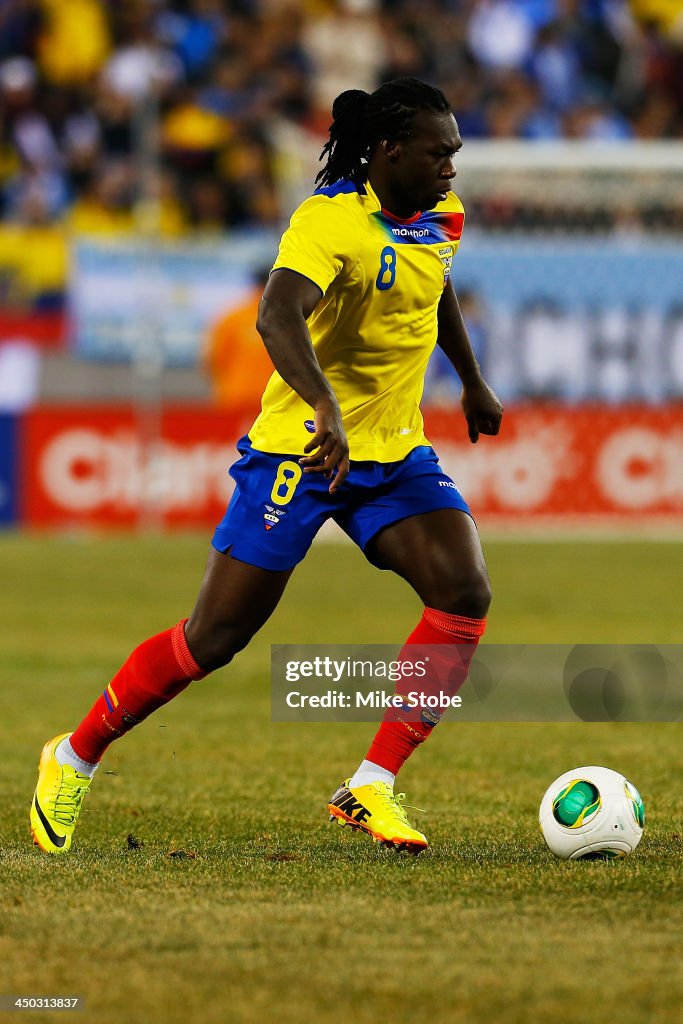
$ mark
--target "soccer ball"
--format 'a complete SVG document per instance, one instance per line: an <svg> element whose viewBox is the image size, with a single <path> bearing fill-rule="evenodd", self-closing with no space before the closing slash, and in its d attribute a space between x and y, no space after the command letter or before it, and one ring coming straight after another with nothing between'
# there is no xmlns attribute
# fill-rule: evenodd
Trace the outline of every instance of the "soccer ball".
<svg viewBox="0 0 683 1024"><path fill-rule="evenodd" d="M642 836L645 814L643 801L637 789L621 774L608 768L595 766L585 766L568 771L554 781L544 795L539 812L539 822L542 834L551 852L563 859L588 859L605 860L625 857L636 848Z"/></svg>

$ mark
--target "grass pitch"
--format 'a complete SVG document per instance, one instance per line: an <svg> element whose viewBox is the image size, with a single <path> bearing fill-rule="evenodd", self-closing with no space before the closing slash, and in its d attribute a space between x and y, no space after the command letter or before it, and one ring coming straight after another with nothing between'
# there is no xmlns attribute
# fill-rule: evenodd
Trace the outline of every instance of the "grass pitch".
<svg viewBox="0 0 683 1024"><path fill-rule="evenodd" d="M419 820L433 846L420 858L389 855L365 838L326 823L325 799L365 752L374 725L271 724L269 717L269 645L274 642L400 642L419 615L419 603L401 581L370 568L352 547L319 546L297 572L279 610L250 648L231 666L191 689L110 750L88 798L71 856L48 859L29 844L28 811L40 748L47 737L74 726L135 643L191 610L207 546L204 537L76 540L8 535L0 538L4 583L0 600L0 639L3 826L0 862L0 995L81 995L87 1008L74 1019L86 1023L228 1022L452 1022L512 1024L543 1020L592 1024L612 1016L624 1024L678 1021L683 994L681 967L681 725L447 725L436 732L400 775L411 802L429 810ZM493 642L680 642L680 544L525 544L496 541L485 545L496 595L486 639ZM536 822L538 803L549 781L571 766L593 762L615 766L636 782L647 804L646 834L636 854L622 863L562 863L545 851ZM48 1020L50 1015L19 1012L5 1019Z"/></svg>

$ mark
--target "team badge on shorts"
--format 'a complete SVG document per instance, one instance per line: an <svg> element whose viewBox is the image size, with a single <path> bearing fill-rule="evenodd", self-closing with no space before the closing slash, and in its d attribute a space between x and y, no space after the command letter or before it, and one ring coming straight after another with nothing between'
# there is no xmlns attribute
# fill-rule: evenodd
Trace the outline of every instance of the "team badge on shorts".
<svg viewBox="0 0 683 1024"><path fill-rule="evenodd" d="M270 506L266 505L266 510L263 516L265 530L268 531L278 524L281 518L285 516L286 512L283 510L276 509Z"/></svg>

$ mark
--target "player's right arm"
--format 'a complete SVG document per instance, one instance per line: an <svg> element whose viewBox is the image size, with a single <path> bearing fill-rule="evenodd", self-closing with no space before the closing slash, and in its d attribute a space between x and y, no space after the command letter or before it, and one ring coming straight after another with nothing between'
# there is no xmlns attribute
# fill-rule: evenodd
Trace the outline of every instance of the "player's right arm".
<svg viewBox="0 0 683 1024"><path fill-rule="evenodd" d="M305 455L300 461L306 472L321 472L332 479L329 490L332 494L341 486L349 471L349 448L337 399L319 364L311 341L306 322L322 298L320 287L298 272L285 268L273 270L266 286L259 308L257 327L276 370L289 386L313 409L315 433L304 449Z"/></svg>

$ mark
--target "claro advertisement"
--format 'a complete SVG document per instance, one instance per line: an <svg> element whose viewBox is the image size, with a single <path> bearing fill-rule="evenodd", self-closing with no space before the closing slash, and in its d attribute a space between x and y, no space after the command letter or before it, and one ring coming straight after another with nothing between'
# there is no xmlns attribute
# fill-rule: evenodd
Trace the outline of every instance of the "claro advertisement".
<svg viewBox="0 0 683 1024"><path fill-rule="evenodd" d="M39 408L3 426L3 518L36 527L133 527L143 522L170 528L211 527L222 515L233 488L227 470L236 457L235 443L250 427L252 414L224 413L200 407L165 407L158 417L143 415L128 407L80 407ZM675 405L650 408L641 406L553 408L534 405L507 409L499 439L481 438L476 446L469 443L460 411L426 411L427 434L447 471L467 499L480 524L532 523L583 524L609 522L637 526L647 522L680 523L683 511L683 407Z"/></svg>

